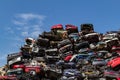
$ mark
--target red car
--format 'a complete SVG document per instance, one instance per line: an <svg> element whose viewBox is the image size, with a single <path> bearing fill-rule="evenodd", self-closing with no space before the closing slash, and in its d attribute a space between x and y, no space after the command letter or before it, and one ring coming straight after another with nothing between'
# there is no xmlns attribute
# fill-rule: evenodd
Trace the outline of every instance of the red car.
<svg viewBox="0 0 120 80"><path fill-rule="evenodd" d="M17 80L16 76L0 76L0 80Z"/></svg>
<svg viewBox="0 0 120 80"><path fill-rule="evenodd" d="M74 25L70 24L66 24L65 27L66 25L66 29L68 33L69 34L74 33L78 33L78 27Z"/></svg>
<svg viewBox="0 0 120 80"><path fill-rule="evenodd" d="M63 31L63 25L61 24L56 24L57 25L53 25L51 28L51 30L55 30L62 29Z"/></svg>
<svg viewBox="0 0 120 80"><path fill-rule="evenodd" d="M119 66L120 64L120 57L117 57L111 60L107 63L107 66L110 66L111 68L115 68Z"/></svg>
<svg viewBox="0 0 120 80"><path fill-rule="evenodd" d="M34 71L36 73L40 73L41 68L39 67L41 66L26 66L25 68L25 72L30 73L28 72Z"/></svg>
<svg viewBox="0 0 120 80"><path fill-rule="evenodd" d="M21 65L23 64L19 65L13 65L13 69L21 68L24 69L25 67L25 65Z"/></svg>

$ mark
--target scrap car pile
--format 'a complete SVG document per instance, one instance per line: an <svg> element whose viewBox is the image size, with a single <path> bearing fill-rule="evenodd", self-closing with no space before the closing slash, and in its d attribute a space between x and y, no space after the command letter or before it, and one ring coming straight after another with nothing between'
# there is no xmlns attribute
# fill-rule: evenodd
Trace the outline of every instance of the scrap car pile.
<svg viewBox="0 0 120 80"><path fill-rule="evenodd" d="M80 27L80 31L79 31L77 26L69 24L65 25L65 30L62 24L58 24L51 27L51 31L49 32L43 32L42 34L38 35L38 39L28 38L25 39L25 43L22 47L21 45L20 51L16 53L8 54L7 59L7 65L1 68L0 72L1 76L0 75L0 80L4 79L9 80L114 80L120 80L120 31L109 31L104 34L98 33L94 31L94 27L93 24L81 24Z"/></svg>

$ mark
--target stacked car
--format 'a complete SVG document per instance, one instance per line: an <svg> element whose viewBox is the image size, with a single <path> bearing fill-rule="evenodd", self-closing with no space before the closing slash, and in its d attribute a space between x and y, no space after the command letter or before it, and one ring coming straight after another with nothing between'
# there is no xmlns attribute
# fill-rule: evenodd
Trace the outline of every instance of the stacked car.
<svg viewBox="0 0 120 80"><path fill-rule="evenodd" d="M51 26L51 30L48 32L45 31L38 35L39 36L35 39L30 37L25 39L23 46L20 47L20 51L19 51L15 53L8 54L7 59L7 63L6 67L1 68L1 73L0 80L2 79L9 80L114 80L112 79L119 80L120 78L120 31L109 31L104 34L100 33L94 31L94 25L90 23L80 24L80 32L77 26L70 24L66 24L64 30L64 26L62 24L58 24Z"/></svg>

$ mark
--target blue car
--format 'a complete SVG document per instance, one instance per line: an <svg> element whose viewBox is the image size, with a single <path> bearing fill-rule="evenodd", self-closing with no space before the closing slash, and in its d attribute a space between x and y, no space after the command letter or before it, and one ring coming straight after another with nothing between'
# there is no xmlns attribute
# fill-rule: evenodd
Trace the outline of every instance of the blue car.
<svg viewBox="0 0 120 80"><path fill-rule="evenodd" d="M60 80L82 80L82 74L80 73L81 72L76 69L66 69L63 71L63 75Z"/></svg>

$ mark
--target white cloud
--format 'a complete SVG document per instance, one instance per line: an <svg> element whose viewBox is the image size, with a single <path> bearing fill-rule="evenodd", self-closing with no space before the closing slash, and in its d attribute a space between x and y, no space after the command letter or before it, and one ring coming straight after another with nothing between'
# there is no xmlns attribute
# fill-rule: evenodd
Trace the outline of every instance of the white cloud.
<svg viewBox="0 0 120 80"><path fill-rule="evenodd" d="M16 29L16 30L20 31L19 35L25 37L29 37L27 36L31 37L29 36L36 38L38 35L39 34L44 30L41 28L45 28L43 26L43 20L44 20L46 16L36 14L28 13L21 13L23 14L19 14L15 15L15 20L14 18L13 23L17 26Z"/></svg>
<svg viewBox="0 0 120 80"><path fill-rule="evenodd" d="M14 33L13 29L10 27L6 27L6 29L5 27L6 31L10 33Z"/></svg>
<svg viewBox="0 0 120 80"><path fill-rule="evenodd" d="M26 23L22 21L22 22L15 20L13 20L13 23L17 25L22 26L26 24Z"/></svg>
<svg viewBox="0 0 120 80"><path fill-rule="evenodd" d="M22 19L27 21L32 19L35 18L41 20L42 20L46 17L45 16L36 14L28 13L24 13L22 14L17 14L16 17L18 17L22 18Z"/></svg>
<svg viewBox="0 0 120 80"><path fill-rule="evenodd" d="M28 36L28 32L21 32L22 36Z"/></svg>

